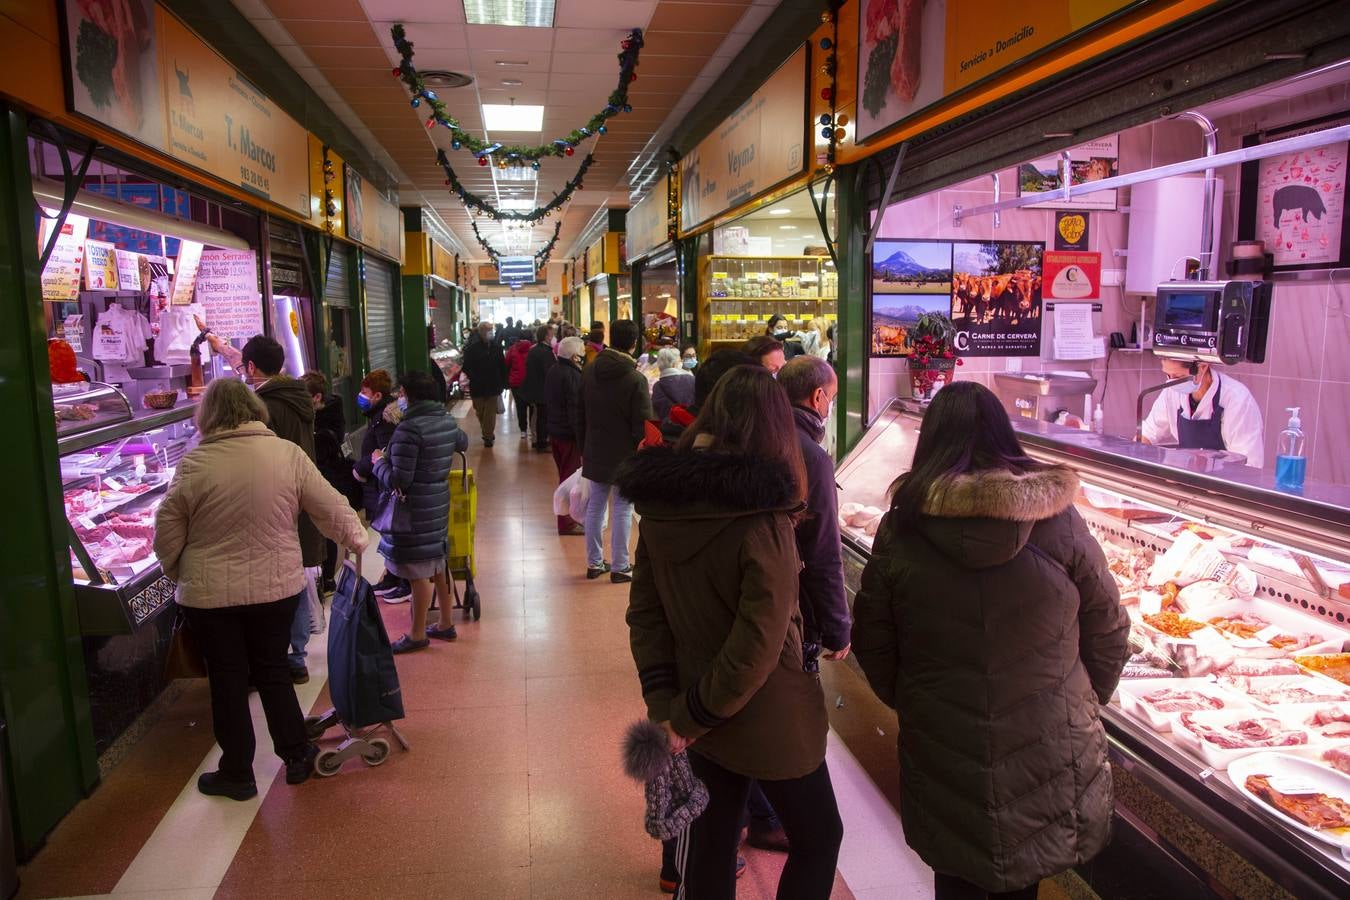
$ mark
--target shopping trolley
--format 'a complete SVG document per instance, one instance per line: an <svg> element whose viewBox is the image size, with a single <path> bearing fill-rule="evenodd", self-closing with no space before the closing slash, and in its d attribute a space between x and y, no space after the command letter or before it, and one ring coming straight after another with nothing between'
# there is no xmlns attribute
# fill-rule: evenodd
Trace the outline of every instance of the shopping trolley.
<svg viewBox="0 0 1350 900"><path fill-rule="evenodd" d="M322 715L305 718L308 739L318 742L331 727L341 726L344 736L336 747L322 749L315 760L315 772L321 776L334 776L346 761L359 755L368 766L378 766L387 760L392 744L375 732L386 731L406 751L410 745L393 722L404 717L401 691L389 639L371 586L360 574L359 564L344 560L332 602L328 631L328 655L329 685L334 707Z"/></svg>
<svg viewBox="0 0 1350 900"><path fill-rule="evenodd" d="M459 454L461 465L460 471L452 470L448 477L448 487L450 495L450 511L447 529L447 581L455 597L454 608L463 610L466 619L479 620L481 611L479 594L474 584L474 543L477 509L477 490L474 472L468 467L466 454L462 450ZM465 581L464 593L461 598L456 578Z"/></svg>

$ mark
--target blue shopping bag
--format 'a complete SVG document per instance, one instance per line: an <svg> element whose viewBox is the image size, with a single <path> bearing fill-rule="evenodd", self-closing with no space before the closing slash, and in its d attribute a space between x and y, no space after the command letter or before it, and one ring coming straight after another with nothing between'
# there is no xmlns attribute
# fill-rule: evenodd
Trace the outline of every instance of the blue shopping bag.
<svg viewBox="0 0 1350 900"><path fill-rule="evenodd" d="M370 583L363 578L355 565L349 561L344 563L332 601L328 640L328 660L330 691L339 718L348 728L361 728L404 718L405 714L398 675L389 639Z"/></svg>

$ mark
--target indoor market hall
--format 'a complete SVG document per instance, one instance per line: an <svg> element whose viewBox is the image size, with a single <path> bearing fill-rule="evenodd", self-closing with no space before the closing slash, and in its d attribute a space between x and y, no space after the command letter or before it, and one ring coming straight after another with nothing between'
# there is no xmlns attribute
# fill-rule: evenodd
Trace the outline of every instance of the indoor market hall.
<svg viewBox="0 0 1350 900"><path fill-rule="evenodd" d="M1311 900L1350 897L1350 387L1350 3L1328 0L13 0L0 3L0 398L10 421L0 584L0 900L404 897L731 900Z"/></svg>

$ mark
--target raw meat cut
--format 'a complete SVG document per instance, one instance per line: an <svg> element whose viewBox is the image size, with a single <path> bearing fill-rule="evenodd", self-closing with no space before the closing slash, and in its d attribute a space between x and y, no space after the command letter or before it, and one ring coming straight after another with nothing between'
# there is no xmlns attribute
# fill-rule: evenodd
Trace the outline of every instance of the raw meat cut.
<svg viewBox="0 0 1350 900"><path fill-rule="evenodd" d="M1141 701L1151 706L1160 713L1189 712L1205 709L1221 709L1226 706L1221 699L1198 691L1180 690L1164 688L1142 695Z"/></svg>
<svg viewBox="0 0 1350 900"><path fill-rule="evenodd" d="M1291 729L1279 720L1271 717L1255 716L1241 719L1225 725L1208 725L1194 720L1195 712L1181 714L1180 720L1182 725L1201 739L1224 749L1238 749L1300 745L1308 743L1308 735L1300 730Z"/></svg>
<svg viewBox="0 0 1350 900"><path fill-rule="evenodd" d="M1245 781L1247 790L1281 812L1306 826L1318 830L1350 828L1350 804L1339 798L1323 793L1316 793L1292 795L1278 792L1269 783L1269 775L1251 775Z"/></svg>

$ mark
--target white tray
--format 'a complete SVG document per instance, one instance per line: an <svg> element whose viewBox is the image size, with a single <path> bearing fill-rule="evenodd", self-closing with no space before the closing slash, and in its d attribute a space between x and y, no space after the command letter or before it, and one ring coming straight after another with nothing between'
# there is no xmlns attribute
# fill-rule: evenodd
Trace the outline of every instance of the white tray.
<svg viewBox="0 0 1350 900"><path fill-rule="evenodd" d="M1290 633L1310 633L1323 639L1307 648L1291 652L1254 639L1243 639L1219 629L1232 644L1239 655L1261 658L1279 658L1339 651L1347 636L1326 620L1303 615L1285 606L1263 601L1235 599L1195 608L1187 616L1208 623L1211 618L1247 613L1257 615L1271 624Z"/></svg>
<svg viewBox="0 0 1350 900"><path fill-rule="evenodd" d="M1350 688L1333 679L1313 673L1299 675L1238 677L1221 676L1218 683L1229 691L1240 694L1253 704L1278 711L1288 710L1295 715L1304 708L1322 706L1332 703L1350 702ZM1275 689L1293 686L1301 686L1311 691L1326 693L1326 698L1307 703L1277 703L1268 701L1249 693L1241 684L1237 683L1238 679L1251 682L1262 689Z"/></svg>
<svg viewBox="0 0 1350 900"><path fill-rule="evenodd" d="M1255 709L1245 695L1226 690L1208 678L1157 678L1122 681L1119 690L1121 707L1161 733L1173 731L1179 727L1180 712L1161 712L1141 698L1158 689L1166 688L1195 691L1220 700L1224 703L1223 709Z"/></svg>
<svg viewBox="0 0 1350 900"><path fill-rule="evenodd" d="M1314 738L1308 730L1276 713L1250 709L1204 711L1192 714L1197 723L1219 726L1252 717L1278 719L1292 730L1301 731L1307 739L1306 743L1273 747L1260 746L1256 747L1222 748L1202 738L1181 724L1180 717L1173 733L1176 741L1215 769L1227 769L1231 763L1245 756L1257 753L1305 747L1313 743Z"/></svg>
<svg viewBox="0 0 1350 900"><path fill-rule="evenodd" d="M1317 761L1299 756L1278 752L1259 752L1235 761L1229 769L1228 774L1237 790L1244 794L1251 802L1289 826L1313 837L1339 847L1343 854L1350 852L1350 829L1318 830L1304 824L1272 806L1247 789L1245 782L1250 775L1297 777L1308 782L1320 792L1350 802L1350 777Z"/></svg>

